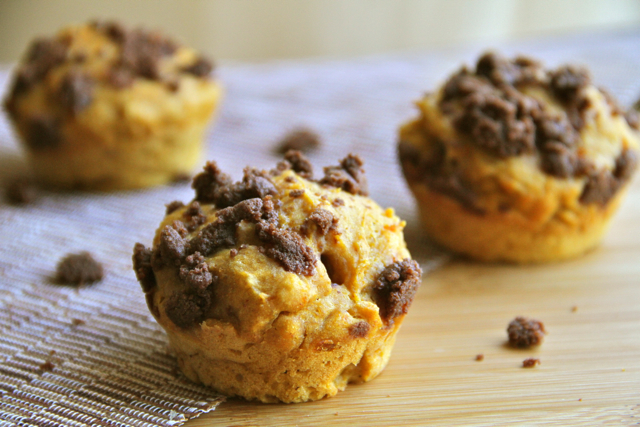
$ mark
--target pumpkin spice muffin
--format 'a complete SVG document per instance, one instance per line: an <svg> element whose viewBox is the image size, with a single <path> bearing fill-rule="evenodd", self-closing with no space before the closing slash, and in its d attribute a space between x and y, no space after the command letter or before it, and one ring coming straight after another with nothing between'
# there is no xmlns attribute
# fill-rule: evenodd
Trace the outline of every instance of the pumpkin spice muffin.
<svg viewBox="0 0 640 427"><path fill-rule="evenodd" d="M195 199L187 205L177 201L167 205L167 214L158 229L151 250L138 243L133 254L134 269L145 293L150 310L166 331L184 375L226 394L268 402L302 402L334 395L350 382L366 382L377 376L387 364L396 335L421 281L421 267L411 259L403 238L404 223L389 209L384 210L366 196L366 183L360 157L350 155L337 166L326 168L323 179L313 181L311 164L298 152L290 151L276 169L270 172L246 168L242 182L233 183L213 162L206 165L204 171L194 179Z"/></svg>
<svg viewBox="0 0 640 427"><path fill-rule="evenodd" d="M478 60L474 71L464 67L447 80L442 88L417 102L421 115L400 128L399 157L405 177L418 202L424 227L434 242L478 260L526 263L561 260L579 255L595 247L601 240L613 215L624 196L627 185L636 167L640 143L636 111L624 112L607 92L594 86L587 70L567 65L549 72L533 59L521 57L510 60L488 52Z"/></svg>
<svg viewBox="0 0 640 427"><path fill-rule="evenodd" d="M210 76L212 65L193 50L179 45L160 34L139 29L129 30L116 23L95 22L90 24L65 28L54 37L34 40L16 71L5 108L23 142L34 172L41 185L65 189L110 190L144 187L166 183L191 172L200 159L204 132L219 101L222 89Z"/></svg>

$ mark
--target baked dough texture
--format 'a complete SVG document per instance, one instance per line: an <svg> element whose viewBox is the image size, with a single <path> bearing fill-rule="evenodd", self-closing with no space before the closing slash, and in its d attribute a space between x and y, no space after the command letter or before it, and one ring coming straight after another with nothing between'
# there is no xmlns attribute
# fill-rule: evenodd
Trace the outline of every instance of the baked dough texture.
<svg viewBox="0 0 640 427"><path fill-rule="evenodd" d="M475 70L463 68L452 76L439 90L417 101L420 116L400 128L399 157L405 177L417 200L423 224L430 238L445 247L478 260L529 263L561 260L582 254L598 245L622 199L637 164L639 144L638 121L635 111L625 112L607 92L594 86L587 70L567 65L547 72L537 61L522 57L511 60L488 52L478 60Z"/></svg>
<svg viewBox="0 0 640 427"><path fill-rule="evenodd" d="M213 65L193 50L179 45L160 34L139 29L129 30L116 23L96 22L62 29L55 37L38 39L33 42L16 70L5 108L23 142L35 175L42 186L64 189L109 190L138 188L162 184L190 175L200 159L204 133L221 96L221 86L209 76Z"/></svg>
<svg viewBox="0 0 640 427"><path fill-rule="evenodd" d="M311 164L298 152L290 151L276 169L268 172L247 168L242 181L234 183L210 161L194 180L196 198L187 205L177 201L167 205L167 214L158 229L151 250L137 243L133 257L134 269L146 295L150 311L166 331L182 371L191 380L203 383L227 395L266 402L302 402L334 395L350 382L366 382L377 376L388 362L397 333L421 281L421 268L410 257L403 236L404 223L389 209L383 210L366 195L366 182L360 158L351 154L336 167L326 167L324 178L313 180Z"/></svg>

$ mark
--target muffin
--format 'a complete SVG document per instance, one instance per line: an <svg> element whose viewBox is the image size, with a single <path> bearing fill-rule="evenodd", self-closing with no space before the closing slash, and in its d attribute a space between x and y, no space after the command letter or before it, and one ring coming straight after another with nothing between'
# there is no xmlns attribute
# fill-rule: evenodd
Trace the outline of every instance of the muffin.
<svg viewBox="0 0 640 427"><path fill-rule="evenodd" d="M510 60L493 53L485 53L478 61L474 71L464 67L447 80L437 92L426 94L417 104L421 115L400 128L399 157L404 175L417 200L423 225L431 239L445 247L478 260L529 263L555 261L577 256L598 245L623 197L636 166L640 144L636 111L625 112L607 92L594 86L588 72L583 68L564 66L548 71L533 59L521 57Z"/></svg>
<svg viewBox="0 0 640 427"><path fill-rule="evenodd" d="M193 50L179 45L160 34L139 29L129 30L116 23L96 22L62 29L55 37L38 39L33 42L15 71L13 82L5 102L5 108L23 144L35 175L42 186L65 189L110 190L138 188L162 184L191 174L200 158L204 133L221 95L221 86L209 76L213 65Z"/></svg>
<svg viewBox="0 0 640 427"><path fill-rule="evenodd" d="M157 231L151 249L136 243L133 257L134 269L145 293L150 311L166 331L183 373L192 380L203 383L227 395L265 402L304 402L334 395L350 382L366 382L377 376L387 364L398 331L421 281L421 268L410 257L403 238L404 223L389 209L383 210L366 195L366 182L360 158L351 154L336 167L326 167L323 179L313 180L311 164L298 152L290 151L276 169L269 172L246 168L242 181L234 183L212 163L207 163L203 172L194 178L195 199L188 204L173 202L167 205L167 214Z"/></svg>

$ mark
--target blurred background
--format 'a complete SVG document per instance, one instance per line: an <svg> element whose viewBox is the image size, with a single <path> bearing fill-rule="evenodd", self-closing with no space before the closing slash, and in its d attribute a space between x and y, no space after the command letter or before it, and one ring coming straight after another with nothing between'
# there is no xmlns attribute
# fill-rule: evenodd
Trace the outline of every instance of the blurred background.
<svg viewBox="0 0 640 427"><path fill-rule="evenodd" d="M162 29L171 35L219 60L252 61L323 56L338 58L419 49L440 48L468 43L491 45L507 41L574 33L608 32L640 27L640 0L181 0L0 0L0 63L16 62L33 36L51 34L63 25L95 18L114 18L129 24Z"/></svg>

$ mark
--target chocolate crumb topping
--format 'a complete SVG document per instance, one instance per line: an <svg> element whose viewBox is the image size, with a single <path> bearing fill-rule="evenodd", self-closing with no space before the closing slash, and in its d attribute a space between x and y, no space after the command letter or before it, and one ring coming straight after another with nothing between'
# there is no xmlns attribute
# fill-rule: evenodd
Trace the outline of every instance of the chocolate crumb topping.
<svg viewBox="0 0 640 427"><path fill-rule="evenodd" d="M217 192L215 203L217 207L222 208L235 205L241 201L256 198L264 198L269 195L277 195L278 191L266 172L251 168L245 168L244 173L243 180L234 184L223 187Z"/></svg>
<svg viewBox="0 0 640 427"><path fill-rule="evenodd" d="M206 216L200 205L197 201L192 201L184 212L182 217L185 219L187 228L190 232L196 229L206 221Z"/></svg>
<svg viewBox="0 0 640 427"><path fill-rule="evenodd" d="M306 156L300 151L296 150L288 150L285 155L285 161L278 164L277 168L276 170L280 172L289 168L302 177L311 180L313 177L313 168L310 162Z"/></svg>
<svg viewBox="0 0 640 427"><path fill-rule="evenodd" d="M211 299L194 293L178 293L169 298L165 306L166 313L170 320L177 326L185 329L203 321L207 310L211 304Z"/></svg>
<svg viewBox="0 0 640 427"><path fill-rule="evenodd" d="M72 69L62 80L59 91L60 102L67 110L70 114L75 115L90 105L93 98L93 94L94 82L92 78L86 74Z"/></svg>
<svg viewBox="0 0 640 427"><path fill-rule="evenodd" d="M159 262L154 262L154 268L161 268L166 265L179 265L184 254L186 242L184 237L182 237L178 231L172 227L167 225L161 232L158 248Z"/></svg>
<svg viewBox="0 0 640 427"><path fill-rule="evenodd" d="M265 244L265 254L279 262L286 271L292 272L308 276L312 276L315 272L315 265L317 260L312 249L305 245L300 235L292 231L280 228L273 223L262 221L255 225L258 232L258 236Z"/></svg>
<svg viewBox="0 0 640 427"><path fill-rule="evenodd" d="M294 189L296 190L291 190L288 194L289 196L293 198L297 198L303 196L305 193L305 189Z"/></svg>
<svg viewBox="0 0 640 427"><path fill-rule="evenodd" d="M379 306L381 319L387 324L392 324L394 318L406 314L416 293L421 282L422 270L416 261L407 258L402 261L398 261L391 264L382 271L373 287L374 293L374 301Z"/></svg>
<svg viewBox="0 0 640 427"><path fill-rule="evenodd" d="M522 367L525 368L532 368L540 364L540 359L536 358L528 358L523 361Z"/></svg>
<svg viewBox="0 0 640 427"><path fill-rule="evenodd" d="M59 283L79 286L90 283L102 280L104 273L102 265L94 259L89 252L84 251L76 254L70 254L66 256L58 263L56 271L56 278Z"/></svg>
<svg viewBox="0 0 640 427"><path fill-rule="evenodd" d="M349 326L348 331L350 336L355 339L360 338L365 338L368 334L370 330L371 326L368 322L363 320Z"/></svg>
<svg viewBox="0 0 640 427"><path fill-rule="evenodd" d="M630 180L633 174L637 167L638 161L638 155L636 151L625 149L627 150L623 150L619 157L616 158L616 162L614 171L614 175L617 180L622 181L626 181Z"/></svg>
<svg viewBox="0 0 640 427"><path fill-rule="evenodd" d="M318 182L321 184L336 187L355 195L359 195L368 196L368 190L367 182L364 170L362 167L364 163L358 155L350 154L341 161L339 166L325 167L324 170L325 176Z"/></svg>
<svg viewBox="0 0 640 427"><path fill-rule="evenodd" d="M507 329L509 343L512 347L527 348L531 346L540 345L544 338L546 332L543 323L539 321L519 316L510 322Z"/></svg>
<svg viewBox="0 0 640 427"><path fill-rule="evenodd" d="M10 182L5 188L5 198L8 203L15 205L22 205L30 203L36 198L36 188L31 180L23 177L20 177Z"/></svg>
<svg viewBox="0 0 640 427"><path fill-rule="evenodd" d="M215 203L217 198L216 194L217 194L220 188L228 186L231 184L231 178L220 170L215 162L207 162L204 167L204 171L194 177L192 187L195 191L196 194L195 199L201 203Z"/></svg>
<svg viewBox="0 0 640 427"><path fill-rule="evenodd" d="M213 277L203 256L198 252L195 253L186 257L184 263L180 266L179 273L179 277L184 283L193 288L204 289L213 283Z"/></svg>
<svg viewBox="0 0 640 427"><path fill-rule="evenodd" d="M166 207L166 211L165 215L168 215L185 206L183 202L176 200L165 205Z"/></svg>
<svg viewBox="0 0 640 427"><path fill-rule="evenodd" d="M281 154L285 154L290 150L296 150L305 153L313 150L319 147L321 144L319 135L310 129L302 128L301 129L297 129L286 134L278 144L276 151Z"/></svg>
<svg viewBox="0 0 640 427"><path fill-rule="evenodd" d="M320 235L326 235L330 230L334 230L337 226L338 220L331 212L327 210L322 208L318 208L312 213L306 221L304 227L306 231L312 223L316 225L316 229Z"/></svg>
<svg viewBox="0 0 640 427"><path fill-rule="evenodd" d="M133 266L137 279L141 285L143 292L147 293L156 287L156 279L152 267L152 250L137 242L134 247L133 257L132 255Z"/></svg>
<svg viewBox="0 0 640 427"><path fill-rule="evenodd" d="M26 141L30 148L35 150L56 148L63 141L63 137L61 133L60 125L59 121L51 117L45 116L40 116L32 119L28 124Z"/></svg>
<svg viewBox="0 0 640 427"><path fill-rule="evenodd" d="M214 67L210 60L200 57L191 65L182 70L187 73L194 75L198 77L205 77L209 75L212 71Z"/></svg>
<svg viewBox="0 0 640 427"><path fill-rule="evenodd" d="M180 236L184 238L189 234L189 230L188 230L183 222L179 220L174 220L171 225L172 228L177 231Z"/></svg>
<svg viewBox="0 0 640 427"><path fill-rule="evenodd" d="M617 157L614 171L610 172L605 170L597 171L593 171L587 176L587 180L579 201L584 204L596 203L605 206L623 185L630 180L637 166L638 161L636 152L631 150L625 150Z"/></svg>
<svg viewBox="0 0 640 427"><path fill-rule="evenodd" d="M561 101L568 104L574 103L578 100L581 90L583 89L591 83L591 79L587 70L583 68L579 68L572 66L564 66L550 73L550 88L556 97Z"/></svg>

